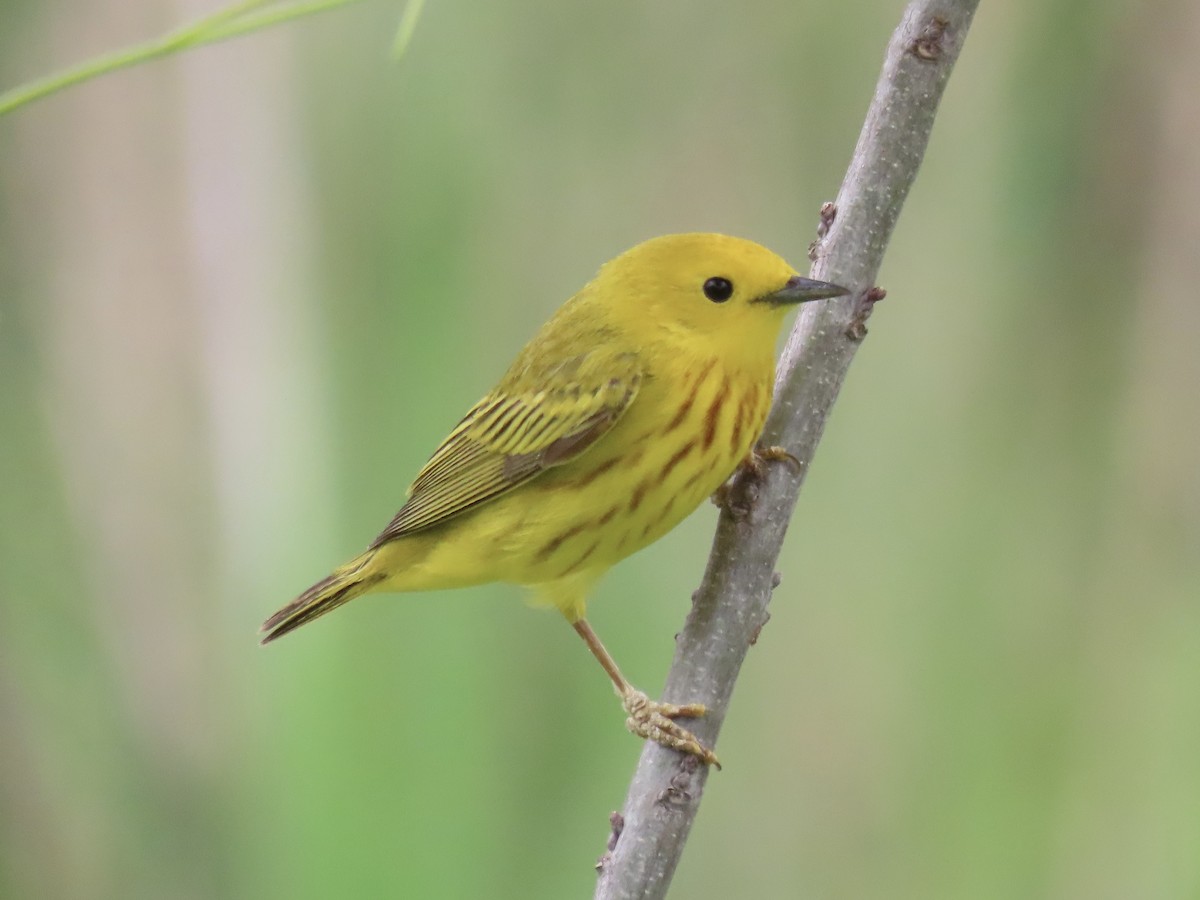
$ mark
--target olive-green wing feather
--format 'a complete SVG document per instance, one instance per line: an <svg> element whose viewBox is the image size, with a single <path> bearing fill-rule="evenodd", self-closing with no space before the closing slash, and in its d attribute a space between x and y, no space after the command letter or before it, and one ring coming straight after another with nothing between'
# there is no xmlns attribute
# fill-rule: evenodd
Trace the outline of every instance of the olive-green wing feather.
<svg viewBox="0 0 1200 900"><path fill-rule="evenodd" d="M372 544L372 548L409 533L432 526L520 486L549 468L577 457L610 429L633 400L643 376L635 354L595 351L569 359L538 374L515 367L496 389L472 408L421 470L409 490L409 500Z"/></svg>

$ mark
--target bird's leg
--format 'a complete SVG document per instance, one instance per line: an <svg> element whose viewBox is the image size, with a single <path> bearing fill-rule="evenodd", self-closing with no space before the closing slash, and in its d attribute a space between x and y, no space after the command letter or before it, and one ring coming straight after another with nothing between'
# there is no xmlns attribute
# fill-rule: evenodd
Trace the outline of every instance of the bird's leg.
<svg viewBox="0 0 1200 900"><path fill-rule="evenodd" d="M646 694L636 689L625 679L613 659L586 620L581 618L573 622L573 626L612 681L628 716L626 725L629 730L640 737L651 740L665 747L698 757L703 762L721 767L716 754L702 743L695 735L675 722L675 718L693 718L703 716L707 710L703 704L677 705L650 700Z"/></svg>

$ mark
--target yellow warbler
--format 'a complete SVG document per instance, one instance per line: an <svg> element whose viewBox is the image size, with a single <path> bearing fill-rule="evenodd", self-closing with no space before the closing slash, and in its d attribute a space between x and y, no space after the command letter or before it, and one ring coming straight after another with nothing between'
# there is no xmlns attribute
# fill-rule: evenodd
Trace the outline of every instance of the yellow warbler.
<svg viewBox="0 0 1200 900"><path fill-rule="evenodd" d="M587 592L611 565L662 537L723 484L743 460L751 459L769 407L774 373L774 347L785 313L794 303L846 294L845 288L802 277L781 258L758 244L722 234L668 235L646 241L605 264L594 279L558 310L521 352L497 386L465 415L415 478L404 506L365 552L307 590L264 623L264 644L366 592L431 590L500 581L533 587L535 602L558 608L582 637L614 683L635 733L715 763L717 757L674 719L704 714L704 706L656 703L629 684L584 618Z"/></svg>

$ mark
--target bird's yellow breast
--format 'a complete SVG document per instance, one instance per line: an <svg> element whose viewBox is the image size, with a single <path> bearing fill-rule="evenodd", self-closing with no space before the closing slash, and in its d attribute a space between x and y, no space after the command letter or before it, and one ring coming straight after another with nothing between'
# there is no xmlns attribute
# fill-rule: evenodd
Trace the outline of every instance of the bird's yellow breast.
<svg viewBox="0 0 1200 900"><path fill-rule="evenodd" d="M578 558L565 554L546 573L552 578L569 575L592 564L606 567L657 540L687 516L728 478L760 434L768 405L770 378L746 378L743 373L735 373L713 358L682 367L678 375L656 378L644 390L644 403L629 412L629 446L618 453L606 453L598 446L596 460L580 459L579 472L563 472L564 483L589 488L588 505L599 514L594 521L584 516L571 516L580 539L590 531L587 522L610 519L613 537L587 552L595 541L570 540L580 552Z"/></svg>

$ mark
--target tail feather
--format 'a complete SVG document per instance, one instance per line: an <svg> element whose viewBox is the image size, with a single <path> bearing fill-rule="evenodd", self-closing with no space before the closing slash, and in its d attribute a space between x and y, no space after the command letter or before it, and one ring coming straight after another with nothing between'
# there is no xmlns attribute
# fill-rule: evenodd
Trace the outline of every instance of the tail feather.
<svg viewBox="0 0 1200 900"><path fill-rule="evenodd" d="M329 612L371 589L385 577L383 573L367 571L374 553L367 553L318 582L266 620L260 630L264 635L259 642L264 645Z"/></svg>

